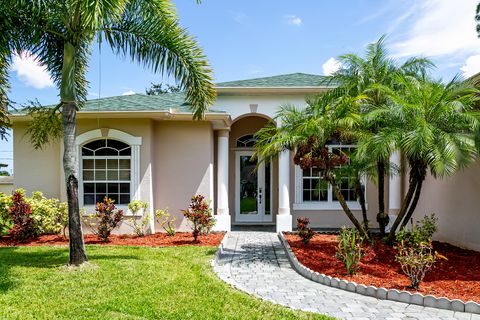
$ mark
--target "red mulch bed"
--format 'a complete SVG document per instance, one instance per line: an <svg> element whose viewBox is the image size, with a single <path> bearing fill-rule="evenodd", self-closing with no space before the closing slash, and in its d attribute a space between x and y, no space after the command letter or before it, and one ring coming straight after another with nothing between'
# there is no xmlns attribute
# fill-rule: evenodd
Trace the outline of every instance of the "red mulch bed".
<svg viewBox="0 0 480 320"><path fill-rule="evenodd" d="M361 261L359 270L356 275L351 276L347 274L344 266L335 256L337 244L337 235L316 234L307 246L303 245L296 234L284 234L299 261L307 267L317 272L362 284L391 289L406 290L412 292L419 292L425 295L430 294L438 297L443 296L453 299L469 300L480 302L480 252L460 248L446 243L434 242L434 249L444 256L449 260L438 260L433 269L428 272L424 280L420 285L420 290L416 291L409 288L409 280L403 273L399 264L394 260L396 250L376 240L373 246L368 245L366 254Z"/></svg>
<svg viewBox="0 0 480 320"><path fill-rule="evenodd" d="M141 237L130 235L111 235L108 242L104 242L98 239L95 235L89 234L84 236L86 244L117 245L118 246L146 246L153 247L176 246L218 246L224 237L224 233L211 233L206 236L199 236L198 241L195 242L191 233L183 232L178 232L173 236L169 236L164 233L158 233ZM11 246L34 246L57 245L68 245L68 240L62 236L58 235L44 235L25 243L16 243L9 237L0 237L0 247Z"/></svg>

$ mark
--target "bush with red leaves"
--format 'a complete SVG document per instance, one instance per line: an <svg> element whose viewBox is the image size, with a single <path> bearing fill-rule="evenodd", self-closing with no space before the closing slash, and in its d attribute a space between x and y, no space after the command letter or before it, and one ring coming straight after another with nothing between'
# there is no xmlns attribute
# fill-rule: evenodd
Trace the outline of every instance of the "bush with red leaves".
<svg viewBox="0 0 480 320"><path fill-rule="evenodd" d="M95 214L92 216L97 219L96 227L93 231L102 241L107 242L111 233L120 223L124 219L124 214L123 210L117 210L113 200L109 198L105 197L103 201L96 204Z"/></svg>
<svg viewBox="0 0 480 320"><path fill-rule="evenodd" d="M200 195L196 195L191 198L191 202L187 210L182 210L183 215L192 223L193 237L196 242L200 233L208 234L215 223L209 203L206 201L204 196Z"/></svg>
<svg viewBox="0 0 480 320"><path fill-rule="evenodd" d="M9 212L11 216L13 223L13 227L9 232L13 239L19 242L24 242L37 236L37 229L35 228L34 221L31 216L32 211L30 205L26 203L21 192L15 191L12 197L12 204L9 208Z"/></svg>
<svg viewBox="0 0 480 320"><path fill-rule="evenodd" d="M303 244L307 245L312 237L316 234L315 233L312 229L308 227L309 223L309 219L304 217L300 217L298 218L297 219L297 226L298 236L300 237Z"/></svg>

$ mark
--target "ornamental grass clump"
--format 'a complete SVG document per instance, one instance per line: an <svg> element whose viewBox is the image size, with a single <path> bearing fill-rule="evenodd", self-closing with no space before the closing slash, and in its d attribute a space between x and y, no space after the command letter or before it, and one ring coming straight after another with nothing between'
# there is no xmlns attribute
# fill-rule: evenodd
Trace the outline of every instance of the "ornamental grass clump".
<svg viewBox="0 0 480 320"><path fill-rule="evenodd" d="M299 217L301 218L297 218L297 233L301 240L304 245L308 245L308 244L311 239L315 234L315 233L309 226L308 228L309 223L309 219L305 217Z"/></svg>
<svg viewBox="0 0 480 320"><path fill-rule="evenodd" d="M99 239L105 242L108 242L111 232L120 224L124 217L124 213L123 210L117 210L113 200L107 197L106 196L102 202L97 202L95 209L95 213L89 216L87 222L91 229L94 234L96 234Z"/></svg>
<svg viewBox="0 0 480 320"><path fill-rule="evenodd" d="M196 195L191 198L191 202L187 210L182 210L183 215L192 223L192 226L194 241L197 241L199 234L208 234L214 225L215 221L208 201L206 201L204 196L200 195Z"/></svg>
<svg viewBox="0 0 480 320"><path fill-rule="evenodd" d="M338 243L336 255L337 258L344 263L348 274L352 275L356 273L359 267L359 263L361 259L364 255L364 251L363 247L364 237L354 228L349 228L343 227L340 232L338 239Z"/></svg>
<svg viewBox="0 0 480 320"><path fill-rule="evenodd" d="M127 220L127 224L132 227L133 231L137 236L141 237L145 236L147 227L149 225L150 219L147 211L148 203L144 201L138 200L134 200L128 204L128 207L131 212L133 216ZM142 211L141 217L137 217L138 211Z"/></svg>
<svg viewBox="0 0 480 320"><path fill-rule="evenodd" d="M395 247L397 251L396 261L400 263L403 273L409 278L411 288L418 289L426 274L434 265L438 259L448 259L434 250L433 251L432 237L437 228L436 223L437 219L433 214L425 217L409 230L404 228L396 234L397 243Z"/></svg>
<svg viewBox="0 0 480 320"><path fill-rule="evenodd" d="M171 217L171 215L168 210L168 208L164 208L166 209L159 209L155 211L155 216L157 220L157 221L162 227L169 237L170 236L174 236L176 233L175 223L176 219L175 217Z"/></svg>

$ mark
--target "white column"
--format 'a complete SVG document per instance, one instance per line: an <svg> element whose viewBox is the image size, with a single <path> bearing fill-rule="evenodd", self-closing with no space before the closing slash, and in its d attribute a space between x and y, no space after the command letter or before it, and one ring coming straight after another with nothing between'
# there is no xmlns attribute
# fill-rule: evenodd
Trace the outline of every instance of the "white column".
<svg viewBox="0 0 480 320"><path fill-rule="evenodd" d="M214 229L218 231L231 231L231 218L229 212L228 186L229 166L229 131L225 130L218 131L217 146L217 197L216 224Z"/></svg>
<svg viewBox="0 0 480 320"><path fill-rule="evenodd" d="M290 184L290 154L288 150L280 153L278 159L278 163L279 169L278 173L279 193L278 197L279 197L278 211L276 223L276 228L277 232L288 231L292 231L292 216L290 210L290 194L289 190Z"/></svg>
<svg viewBox="0 0 480 320"><path fill-rule="evenodd" d="M389 203L388 212L390 220L389 224L387 225L386 230L389 231L391 226L396 218L401 205L401 200L402 196L401 193L401 174L397 174L399 175L390 176L389 181ZM400 152L396 151L396 152L392 153L390 157L390 163L398 168L400 168L401 163L401 159Z"/></svg>

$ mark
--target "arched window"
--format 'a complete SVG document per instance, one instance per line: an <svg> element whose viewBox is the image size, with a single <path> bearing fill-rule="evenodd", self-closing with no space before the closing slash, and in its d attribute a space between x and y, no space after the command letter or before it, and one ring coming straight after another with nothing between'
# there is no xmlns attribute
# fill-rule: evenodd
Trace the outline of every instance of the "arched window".
<svg viewBox="0 0 480 320"><path fill-rule="evenodd" d="M123 142L114 139L104 138L89 142L81 146L81 169L83 192L83 205L93 205L97 202L102 201L106 196L114 200L117 205L125 205L129 203L131 198L132 156L132 150L131 146Z"/></svg>
<svg viewBox="0 0 480 320"><path fill-rule="evenodd" d="M253 134L249 134L242 136L237 139L236 146L240 148L252 148L254 147L257 140L256 139Z"/></svg>

